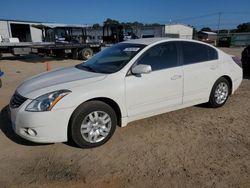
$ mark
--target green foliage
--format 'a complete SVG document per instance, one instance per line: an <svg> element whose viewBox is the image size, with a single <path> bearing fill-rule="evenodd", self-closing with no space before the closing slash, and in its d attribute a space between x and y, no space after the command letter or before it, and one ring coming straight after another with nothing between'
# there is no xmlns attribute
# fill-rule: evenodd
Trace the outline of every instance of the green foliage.
<svg viewBox="0 0 250 188"><path fill-rule="evenodd" d="M190 26L193 27L193 36L195 36L198 31L197 30L194 26Z"/></svg>
<svg viewBox="0 0 250 188"><path fill-rule="evenodd" d="M119 21L109 18L107 18L106 21L105 20L103 24L105 25L106 23L108 25L119 24Z"/></svg>
<svg viewBox="0 0 250 188"><path fill-rule="evenodd" d="M101 28L100 24L96 23L95 25L94 23L92 27L95 29Z"/></svg>
<svg viewBox="0 0 250 188"><path fill-rule="evenodd" d="M237 26L237 28L236 32L240 33L241 32L250 32L250 22L246 22L248 23L243 23Z"/></svg>
<svg viewBox="0 0 250 188"><path fill-rule="evenodd" d="M114 19L108 18L107 17L106 21L103 22L104 25L119 25L119 24L128 26L132 27L136 27L149 26L160 26L160 24L159 23L145 24L144 24L140 22L134 21L136 22L120 22ZM93 26L94 28L94 25Z"/></svg>

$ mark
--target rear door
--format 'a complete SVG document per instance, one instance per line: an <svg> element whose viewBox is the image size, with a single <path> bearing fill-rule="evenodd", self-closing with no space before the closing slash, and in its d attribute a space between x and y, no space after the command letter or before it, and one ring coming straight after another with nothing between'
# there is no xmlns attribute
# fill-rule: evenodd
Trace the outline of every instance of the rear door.
<svg viewBox="0 0 250 188"><path fill-rule="evenodd" d="M218 54L217 50L212 47L208 46L208 45L195 42L191 42L179 42L182 53L183 72L184 76L184 86L183 103L188 104L199 103L208 101L211 89L214 83L220 76L220 65L218 61Z"/></svg>

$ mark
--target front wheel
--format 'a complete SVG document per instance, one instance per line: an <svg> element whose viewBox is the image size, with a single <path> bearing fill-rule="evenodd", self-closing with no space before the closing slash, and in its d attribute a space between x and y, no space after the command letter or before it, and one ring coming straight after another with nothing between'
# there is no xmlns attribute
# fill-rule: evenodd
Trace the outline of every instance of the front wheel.
<svg viewBox="0 0 250 188"><path fill-rule="evenodd" d="M231 90L228 80L222 77L221 76L215 83L213 87L210 95L209 104L211 107L215 108L223 106L226 102L230 93L230 88Z"/></svg>
<svg viewBox="0 0 250 188"><path fill-rule="evenodd" d="M116 114L112 108L104 102L98 101L91 101L83 104L79 107L77 109L72 116L71 121L71 136L74 142L79 146L83 148L88 148L100 146L109 140L113 134L116 128L117 122Z"/></svg>

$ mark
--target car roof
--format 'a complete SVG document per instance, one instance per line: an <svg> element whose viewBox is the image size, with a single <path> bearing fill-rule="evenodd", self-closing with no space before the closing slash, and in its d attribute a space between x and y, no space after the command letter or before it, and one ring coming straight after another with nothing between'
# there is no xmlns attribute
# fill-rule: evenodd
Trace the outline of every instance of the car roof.
<svg viewBox="0 0 250 188"><path fill-rule="evenodd" d="M158 43L172 41L187 41L191 42L198 43L209 46L216 49L215 47L211 45L200 41L189 39L172 38L164 37L160 37L162 38L144 38L129 40L122 42L123 43L137 44L148 45L156 43Z"/></svg>
<svg viewBox="0 0 250 188"><path fill-rule="evenodd" d="M135 39L122 42L125 43L138 44L149 45L153 43L155 43L161 41L167 41L172 39L170 38L141 38L139 39Z"/></svg>
<svg viewBox="0 0 250 188"><path fill-rule="evenodd" d="M202 43L202 42L190 39L183 39L177 38L161 37L156 38L158 37L154 38L144 38L129 40L122 42L124 43L139 44L145 45L149 45L155 43L161 42L174 41L190 41L195 42Z"/></svg>

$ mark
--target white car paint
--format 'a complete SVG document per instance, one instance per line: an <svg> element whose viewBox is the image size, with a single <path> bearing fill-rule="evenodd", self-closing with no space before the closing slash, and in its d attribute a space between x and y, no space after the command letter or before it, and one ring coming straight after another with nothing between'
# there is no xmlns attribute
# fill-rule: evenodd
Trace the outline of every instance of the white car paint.
<svg viewBox="0 0 250 188"><path fill-rule="evenodd" d="M222 76L228 76L232 81L232 94L238 88L242 80L242 69L234 62L230 56L215 48L218 53L218 60L211 61L200 63L180 66L152 72L148 74L142 74L141 76L127 75L132 66L141 55L153 46L164 42L175 41L190 41L200 43L200 42L189 40L168 39L160 38L154 38L150 39L140 39L127 41L127 43L138 43L148 45L134 57L120 71L110 74L106 74L96 73L80 70L74 67L65 68L41 74L23 82L15 91L27 99L19 108L10 108L11 115L11 119L15 132L23 138L36 142L63 142L68 140L67 132L70 118L76 108L81 104L89 100L97 98L107 98L111 99L119 106L121 113L121 127L126 126L129 122L193 105L208 102L211 90L216 80ZM55 105L51 111L41 112L32 112L26 111L26 107L36 98L47 93L62 89L67 89L72 92L64 97ZM35 137L26 133L27 128L31 128L38 133Z"/></svg>
<svg viewBox="0 0 250 188"><path fill-rule="evenodd" d="M170 107L182 104L182 95L183 75L181 67L175 67L159 71L155 71L148 74L144 74L139 77L133 76L133 75L125 77L126 91L126 99L127 103L126 103L128 111L128 117L137 119L137 116L149 114L153 111Z"/></svg>

